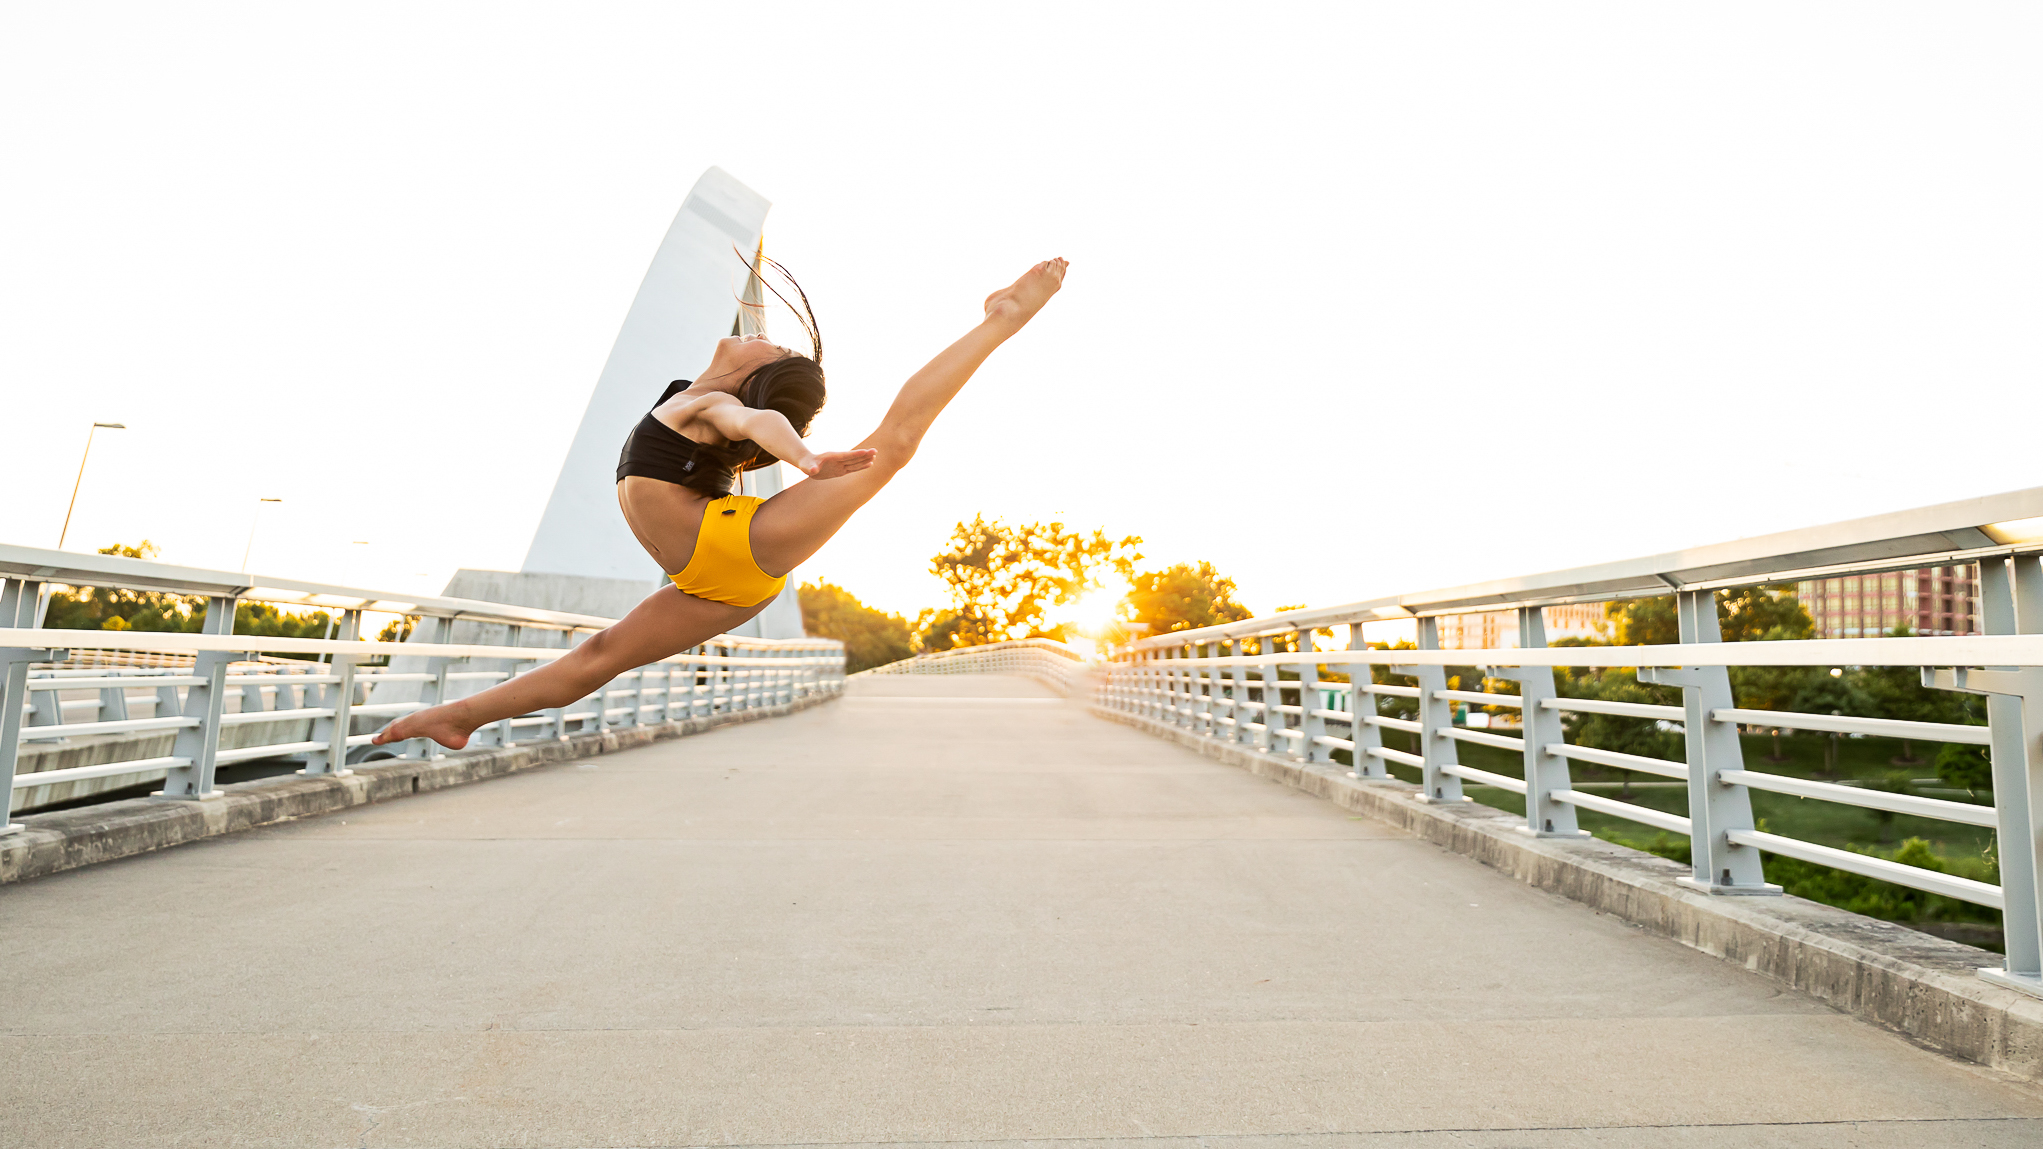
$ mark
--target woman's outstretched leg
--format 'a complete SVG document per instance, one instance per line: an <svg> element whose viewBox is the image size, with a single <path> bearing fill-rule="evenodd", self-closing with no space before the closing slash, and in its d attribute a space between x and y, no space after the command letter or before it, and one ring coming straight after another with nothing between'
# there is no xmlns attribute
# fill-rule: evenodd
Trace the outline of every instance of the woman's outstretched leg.
<svg viewBox="0 0 2043 1149"><path fill-rule="evenodd" d="M880 426L857 446L878 451L871 467L830 480L807 479L769 499L756 512L751 525L751 545L756 563L769 575L789 572L816 552L912 458L925 432L992 352L1021 329L1061 287L1067 265L1061 258L1037 264L1008 287L992 294L985 302L985 320L930 361L904 384Z"/></svg>
<svg viewBox="0 0 2043 1149"><path fill-rule="evenodd" d="M764 610L767 603L745 608L707 601L681 592L669 584L648 597L619 622L591 636L566 655L480 693L404 716L377 733L375 745L423 737L455 750L464 747L475 729L491 722L573 702L591 694L622 673L665 658L739 626Z"/></svg>

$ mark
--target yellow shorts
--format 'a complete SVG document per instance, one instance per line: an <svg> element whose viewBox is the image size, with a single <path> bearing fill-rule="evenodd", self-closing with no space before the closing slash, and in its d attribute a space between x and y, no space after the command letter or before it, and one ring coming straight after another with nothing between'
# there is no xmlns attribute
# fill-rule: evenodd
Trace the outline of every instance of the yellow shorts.
<svg viewBox="0 0 2043 1149"><path fill-rule="evenodd" d="M743 607L757 606L775 597L786 583L786 576L775 578L762 572L752 554L749 531L752 518L764 499L747 495L729 495L713 500L706 506L692 558L681 572L669 576L677 589L701 599Z"/></svg>
<svg viewBox="0 0 2043 1149"><path fill-rule="evenodd" d="M676 588L697 598L743 607L757 606L775 597L786 583L786 576L775 578L762 572L752 554L749 531L752 518L764 499L747 495L729 495L713 500L706 506L692 558L681 572L669 576Z"/></svg>

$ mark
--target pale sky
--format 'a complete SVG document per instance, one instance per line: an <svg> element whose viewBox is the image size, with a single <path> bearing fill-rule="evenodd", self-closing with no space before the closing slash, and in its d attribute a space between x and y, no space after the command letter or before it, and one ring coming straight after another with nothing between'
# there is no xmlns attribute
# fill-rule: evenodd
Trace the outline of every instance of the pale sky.
<svg viewBox="0 0 2043 1149"><path fill-rule="evenodd" d="M717 164L773 201L765 242L807 287L826 335L832 395L816 438L843 447L867 433L905 375L976 321L982 296L1045 256L1071 260L1068 289L974 379L904 474L802 571L909 615L942 599L927 564L960 518L1050 519L1146 536L1151 565L1206 558L1236 579L1249 606L1319 605L1595 562L2041 484L2043 257L2043 13L2035 4L1090 4L7 6L0 17L0 443L7 459L0 542L54 546L89 423L105 419L71 524L70 549L153 538L170 561L238 569L258 497L270 497L250 566L261 573L433 593L457 567L516 569L629 301L688 186Z"/></svg>

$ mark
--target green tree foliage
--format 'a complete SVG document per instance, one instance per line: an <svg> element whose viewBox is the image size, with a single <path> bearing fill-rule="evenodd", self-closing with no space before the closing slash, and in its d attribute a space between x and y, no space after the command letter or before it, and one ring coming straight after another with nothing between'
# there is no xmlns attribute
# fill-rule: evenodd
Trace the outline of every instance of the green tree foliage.
<svg viewBox="0 0 2043 1149"><path fill-rule="evenodd" d="M1714 595L1722 640L1727 642L1810 638L1814 632L1813 621L1798 599L1792 584L1747 587ZM1614 645L1655 645L1679 643L1678 620L1672 595L1611 602L1605 612L1614 624Z"/></svg>
<svg viewBox="0 0 2043 1149"><path fill-rule="evenodd" d="M946 582L952 599L952 609L924 617L921 644L928 650L1031 637L1065 638L1064 627L1050 627L1046 613L1051 607L1069 604L1102 585L1098 575L1110 571L1132 580L1140 538L1133 535L1112 541L1103 530L1075 531L1058 522L1011 525L977 515L972 522L956 524L948 548L931 559L931 570Z"/></svg>
<svg viewBox="0 0 2043 1149"><path fill-rule="evenodd" d="M812 635L839 640L845 644L847 673L855 673L909 657L913 653L910 624L906 618L867 606L846 590L825 580L800 585L798 594L805 632Z"/></svg>
<svg viewBox="0 0 2043 1149"><path fill-rule="evenodd" d="M96 587L86 587L55 591L48 599L44 625L54 629L83 630L198 632L203 624L205 601L203 597ZM158 554L158 548L146 539L136 546L117 544L99 549L98 553L145 560Z"/></svg>
<svg viewBox="0 0 2043 1149"><path fill-rule="evenodd" d="M1131 589L1117 607L1121 620L1146 626L1146 635L1157 635L1244 620L1252 616L1249 609L1233 599L1237 589L1233 580L1220 574L1210 562L1201 561L1194 564L1180 563L1161 570L1137 573L1130 578Z"/></svg>
<svg viewBox="0 0 2043 1149"><path fill-rule="evenodd" d="M203 629L208 610L205 597L94 587L58 591L50 596L44 624L53 629L198 633ZM325 638L336 620L328 612L286 613L269 603L237 603L233 633L266 637ZM159 551L152 542L145 540L135 546L117 544L99 549L98 553L138 559L153 558Z"/></svg>
<svg viewBox="0 0 2043 1149"><path fill-rule="evenodd" d="M1990 791L1992 787L1991 763L1987 747L1960 743L1947 743L1940 748L1934 760L1934 768L1939 778L1951 786L1968 790L1975 794Z"/></svg>

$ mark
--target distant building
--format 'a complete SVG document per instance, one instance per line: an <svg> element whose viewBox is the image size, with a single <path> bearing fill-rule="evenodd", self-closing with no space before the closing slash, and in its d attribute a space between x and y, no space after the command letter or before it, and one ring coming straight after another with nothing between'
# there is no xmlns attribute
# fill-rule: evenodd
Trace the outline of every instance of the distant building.
<svg viewBox="0 0 2043 1149"><path fill-rule="evenodd" d="M1474 614L1443 616L1437 620L1442 649L1497 649L1517 646L1518 631L1515 611L1493 611ZM1609 632L1602 603L1587 603L1543 607L1548 643L1566 638L1607 639Z"/></svg>
<svg viewBox="0 0 2043 1149"><path fill-rule="evenodd" d="M1866 575L1845 576L1799 582L1796 594L1811 615L1818 638L1878 637L1902 626L1924 635L1956 635L1980 633L1976 566L1969 564Z"/></svg>

